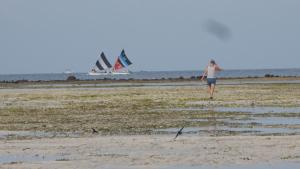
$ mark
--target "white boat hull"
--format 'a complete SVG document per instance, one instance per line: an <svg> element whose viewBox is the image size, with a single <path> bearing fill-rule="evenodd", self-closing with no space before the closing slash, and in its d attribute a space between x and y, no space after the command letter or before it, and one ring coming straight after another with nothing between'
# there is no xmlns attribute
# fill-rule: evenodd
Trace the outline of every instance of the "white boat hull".
<svg viewBox="0 0 300 169"><path fill-rule="evenodd" d="M88 72L88 75L94 76L105 75L109 75L109 73L99 72Z"/></svg>
<svg viewBox="0 0 300 169"><path fill-rule="evenodd" d="M106 75L127 75L131 73L127 72L112 72L108 73L96 72L88 72L88 75L95 76L99 76L103 75L101 76Z"/></svg>
<svg viewBox="0 0 300 169"><path fill-rule="evenodd" d="M131 73L127 72L113 72L110 74L115 75L127 75Z"/></svg>

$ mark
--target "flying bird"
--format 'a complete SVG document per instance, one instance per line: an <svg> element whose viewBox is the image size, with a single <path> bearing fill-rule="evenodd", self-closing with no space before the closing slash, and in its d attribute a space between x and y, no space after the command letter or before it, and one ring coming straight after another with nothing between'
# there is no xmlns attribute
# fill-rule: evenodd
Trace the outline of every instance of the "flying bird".
<svg viewBox="0 0 300 169"><path fill-rule="evenodd" d="M98 133L98 132L95 128L91 128L92 130L93 135L94 134Z"/></svg>
<svg viewBox="0 0 300 169"><path fill-rule="evenodd" d="M175 141L177 137L182 134L182 131L184 127L182 127L177 133L174 139Z"/></svg>

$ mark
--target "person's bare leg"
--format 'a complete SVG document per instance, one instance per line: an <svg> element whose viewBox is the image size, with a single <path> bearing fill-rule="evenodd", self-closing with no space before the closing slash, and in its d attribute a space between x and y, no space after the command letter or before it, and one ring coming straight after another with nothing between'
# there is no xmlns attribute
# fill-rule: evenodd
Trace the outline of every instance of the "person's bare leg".
<svg viewBox="0 0 300 169"><path fill-rule="evenodd" d="M210 95L211 91L211 87L212 86L208 85L208 92Z"/></svg>
<svg viewBox="0 0 300 169"><path fill-rule="evenodd" d="M215 85L213 83L210 88L210 96L211 100L213 98L214 88L215 90Z"/></svg>

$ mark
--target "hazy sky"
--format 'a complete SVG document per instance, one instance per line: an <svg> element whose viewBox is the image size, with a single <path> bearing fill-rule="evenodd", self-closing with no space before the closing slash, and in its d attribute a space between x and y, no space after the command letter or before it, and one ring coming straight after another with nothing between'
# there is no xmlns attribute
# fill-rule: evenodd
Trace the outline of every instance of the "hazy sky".
<svg viewBox="0 0 300 169"><path fill-rule="evenodd" d="M130 69L135 71L142 70L194 70L203 69L210 58L214 58L219 65L226 69L273 68L300 68L300 0L294 0L79 0L0 0L0 74L17 73L49 73L62 72L68 69L78 72L87 72L97 59L101 51L105 53L112 64L123 48L133 63Z"/></svg>

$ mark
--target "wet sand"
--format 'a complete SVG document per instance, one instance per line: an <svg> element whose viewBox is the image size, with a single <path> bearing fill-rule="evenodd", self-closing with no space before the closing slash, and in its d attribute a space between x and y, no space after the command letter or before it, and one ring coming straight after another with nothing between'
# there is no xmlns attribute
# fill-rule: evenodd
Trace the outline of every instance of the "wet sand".
<svg viewBox="0 0 300 169"><path fill-rule="evenodd" d="M131 136L95 136L83 138L62 138L44 139L24 140L0 141L0 155L6 154L6 158L0 158L1 168L128 168L160 168L174 166L197 166L208 165L219 166L229 164L233 165L238 164L249 165L247 164L268 163L293 162L300 162L300 136L239 136L217 137L186 136L182 135L175 142L173 139L174 135L135 135ZM24 162L19 162L23 157Z"/></svg>

